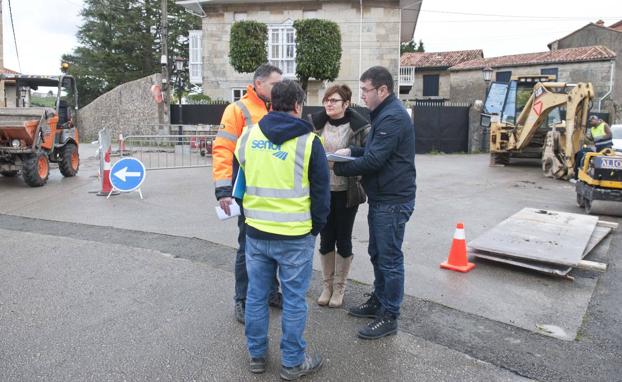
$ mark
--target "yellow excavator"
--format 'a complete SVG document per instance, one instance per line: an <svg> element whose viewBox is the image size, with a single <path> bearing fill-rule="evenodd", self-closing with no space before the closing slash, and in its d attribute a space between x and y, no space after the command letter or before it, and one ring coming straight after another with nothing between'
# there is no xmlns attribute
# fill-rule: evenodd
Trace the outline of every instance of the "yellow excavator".
<svg viewBox="0 0 622 382"><path fill-rule="evenodd" d="M590 214L593 200L622 201L622 155L610 149L587 153L582 162L575 165L576 155L586 142L585 137L589 110L594 96L594 91L591 83L570 84L562 82L554 82L547 76L524 76L513 78L505 87L491 88L488 93L482 118L482 126L490 126L490 152L492 165L509 164L511 158L541 158L542 168L545 176L561 179L577 178L576 186L577 204Z"/></svg>
<svg viewBox="0 0 622 382"><path fill-rule="evenodd" d="M491 164L509 164L510 159L516 157L540 157L544 174L549 177L568 179L574 176L575 155L583 143L590 103L595 94L591 83L570 84L562 82L549 82L547 76L524 76L515 78L511 81L500 113L491 115L490 120L490 144Z"/></svg>

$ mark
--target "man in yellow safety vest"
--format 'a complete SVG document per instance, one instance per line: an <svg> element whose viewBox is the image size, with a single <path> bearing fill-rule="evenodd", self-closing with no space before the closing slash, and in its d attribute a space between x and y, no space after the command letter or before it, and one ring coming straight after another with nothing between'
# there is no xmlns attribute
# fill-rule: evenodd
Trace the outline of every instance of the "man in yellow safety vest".
<svg viewBox="0 0 622 382"><path fill-rule="evenodd" d="M250 372L261 373L265 371L268 346L269 294L277 271L279 276L283 297L281 352L281 367L280 374L283 379L293 380L316 371L322 366L322 357L318 352L306 351L306 344L303 337L307 314L306 295L312 275L312 261L316 236L325 224L330 210L330 192L328 162L319 137L312 133L313 127L309 122L301 119L305 93L295 81L285 80L274 85L271 92L272 110L256 124L249 126L238 140L235 154L245 175L245 190L243 204L247 227L245 253L249 284L246 298L245 331L250 359Z"/></svg>
<svg viewBox="0 0 622 382"><path fill-rule="evenodd" d="M610 128L608 124L601 119L595 115L592 115L589 120L590 122L590 128L589 132L594 142L597 152L598 152L606 148L611 148L613 144L612 139L612 133Z"/></svg>

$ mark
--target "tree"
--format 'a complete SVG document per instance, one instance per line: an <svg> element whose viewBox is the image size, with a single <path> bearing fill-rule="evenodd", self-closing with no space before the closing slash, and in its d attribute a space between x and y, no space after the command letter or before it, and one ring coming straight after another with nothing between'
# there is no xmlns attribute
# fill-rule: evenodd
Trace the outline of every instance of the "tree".
<svg viewBox="0 0 622 382"><path fill-rule="evenodd" d="M412 40L408 41L410 42L400 44L400 55L404 54L405 53L409 53L416 52L416 43L413 38Z"/></svg>
<svg viewBox="0 0 622 382"><path fill-rule="evenodd" d="M81 13L85 23L79 28L77 36L80 45L70 53L62 56L62 61L70 64L63 71L75 76L82 106L87 104L102 94L123 83L160 72L161 40L160 21L161 17L160 0L84 0L84 6ZM168 62L172 65L175 56L188 57L188 29L200 29L200 18L189 13L172 1L168 1L169 22L168 27Z"/></svg>
<svg viewBox="0 0 622 382"><path fill-rule="evenodd" d="M237 72L242 73L247 73L254 72L259 66L267 61L267 44L268 30L266 24L254 21L241 21L233 23L231 28L230 37L230 48L229 53L230 63Z"/></svg>
<svg viewBox="0 0 622 382"><path fill-rule="evenodd" d="M334 22L326 20L314 19L305 19L303 20L296 20L293 25L296 32L296 73L301 82L302 87L306 92L309 78L332 81L339 75L341 54L341 37L339 26Z"/></svg>
<svg viewBox="0 0 622 382"><path fill-rule="evenodd" d="M419 45L416 51L419 52L425 52L424 45L423 46L423 41L421 40L419 40Z"/></svg>

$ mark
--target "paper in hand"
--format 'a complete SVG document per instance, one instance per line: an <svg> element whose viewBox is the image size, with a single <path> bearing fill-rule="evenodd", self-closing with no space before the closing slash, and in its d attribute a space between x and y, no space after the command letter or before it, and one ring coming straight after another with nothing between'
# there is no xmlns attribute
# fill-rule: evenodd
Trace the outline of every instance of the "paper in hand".
<svg viewBox="0 0 622 382"><path fill-rule="evenodd" d="M342 155L332 153L328 153L326 154L328 162L329 161L338 162L347 162L355 160L356 158L354 157Z"/></svg>
<svg viewBox="0 0 622 382"><path fill-rule="evenodd" d="M220 205L215 206L215 209L219 220L226 220L231 218L237 216L241 215L241 213L239 205L233 200L229 207L231 214L232 215L227 215L224 210L220 207Z"/></svg>

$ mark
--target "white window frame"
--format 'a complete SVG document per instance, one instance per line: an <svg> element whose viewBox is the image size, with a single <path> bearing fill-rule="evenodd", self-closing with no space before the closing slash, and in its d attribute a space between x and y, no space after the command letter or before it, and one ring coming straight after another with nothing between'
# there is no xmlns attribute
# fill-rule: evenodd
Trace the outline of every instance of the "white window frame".
<svg viewBox="0 0 622 382"><path fill-rule="evenodd" d="M232 88L231 97L231 102L235 102L243 97L247 92L247 88ZM236 91L240 92L239 93L239 97L236 97Z"/></svg>
<svg viewBox="0 0 622 382"><path fill-rule="evenodd" d="M296 38L292 20L288 19L283 24L268 24L268 59L271 64L280 68L283 72L284 77L296 77Z"/></svg>
<svg viewBox="0 0 622 382"><path fill-rule="evenodd" d="M243 21L247 20L247 13L245 12L234 12L234 17L233 17L235 22L239 21Z"/></svg>
<svg viewBox="0 0 622 382"><path fill-rule="evenodd" d="M203 80L202 75L202 59L202 30L189 30L189 77L191 84L202 84Z"/></svg>

